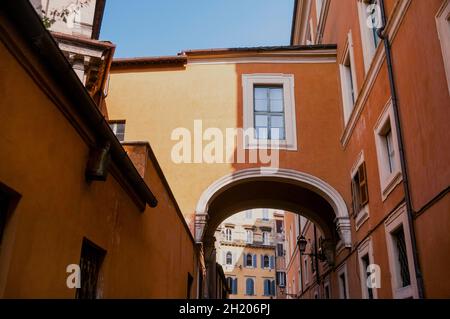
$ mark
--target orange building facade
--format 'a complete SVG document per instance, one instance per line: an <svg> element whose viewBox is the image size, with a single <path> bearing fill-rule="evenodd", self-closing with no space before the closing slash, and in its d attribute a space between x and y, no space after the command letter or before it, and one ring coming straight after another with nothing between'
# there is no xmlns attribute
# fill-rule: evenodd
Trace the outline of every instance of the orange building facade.
<svg viewBox="0 0 450 319"><path fill-rule="evenodd" d="M225 219L236 212L253 208L274 208L298 213L308 219L293 238L297 246L297 236L303 234L307 242L306 258L311 272L308 276L309 288L299 287L306 282L293 248L291 272L287 274L287 284L292 283L288 295L307 298L408 298L449 296L450 283L442 275L449 259L449 238L445 230L449 223L449 151L446 147L449 98L445 58L447 42L440 34L446 34L448 1L435 0L427 4L419 1L296 1L291 47L275 47L199 50L185 51L174 57L119 59L113 62L110 92L107 102L111 119L125 122L125 140L150 140L182 210L197 240L202 242L207 256L212 256L215 229ZM219 137L211 131L202 135L209 127L225 135L227 128L255 129L262 137L245 141L238 137L229 154L224 144L212 144L224 154L234 155L233 161L207 160L196 152L195 145L200 141L202 147ZM259 125L270 131L270 124L259 124L261 96L268 94L271 105L277 105L276 94L283 92L283 114L262 114L277 123L276 115L283 116L282 136L267 137ZM277 149L277 172L268 173L260 167L272 166L260 160L236 162L237 154L248 154L253 149ZM178 142L193 149L178 147L179 160L174 160L174 146ZM281 142L277 147L267 146L268 140ZM189 189L182 186L181 179L190 181ZM286 220L286 229L299 222ZM216 260L212 257L204 263L214 265ZM176 134L180 127L188 135Z"/></svg>
<svg viewBox="0 0 450 319"><path fill-rule="evenodd" d="M312 288L304 285L296 292L299 297L310 298L316 294L321 298L326 297L325 284L331 281L328 296L346 298L441 298L450 296L450 282L444 272L450 257L449 250L450 238L444 229L448 228L450 207L448 191L450 176L449 161L450 153L445 144L449 134L446 128L449 119L448 60L448 31L450 27L448 16L450 1L297 1L292 33L292 44L323 43L337 43L338 80L343 94L338 104L342 111L339 121L341 125L338 136L345 157L348 191L347 203L352 209L352 246L348 256L338 261L330 275L324 268ZM367 264L379 265L379 288L368 289L364 282ZM383 25L383 12L385 8L386 22L381 35L372 28L379 20ZM306 230L305 237L310 241L314 237L311 230ZM298 266L287 277L298 278ZM314 292L315 286L319 286L318 293Z"/></svg>
<svg viewBox="0 0 450 319"><path fill-rule="evenodd" d="M0 186L1 196L0 297L78 297L85 292L67 287L67 266L91 258L96 266L91 277L96 289L86 290L97 297L162 298L225 298L229 292L215 254L215 232L222 222L237 212L262 208L286 211L283 228L285 243L281 268L287 272L282 293L287 298L437 298L450 297L450 279L445 275L450 257L449 147L450 67L450 0L296 0L290 46L197 50L183 51L178 56L114 59L99 76L105 80L109 74L109 87L101 80L90 93L80 80L28 4L18 1L2 5L0 45L2 80L0 117L5 118L1 143ZM109 60L115 46L91 39L82 43L107 48ZM59 44L76 39L55 35Z"/></svg>
<svg viewBox="0 0 450 319"><path fill-rule="evenodd" d="M0 29L1 83L0 118L5 122L0 139L0 298L197 298L199 278L203 277L200 265L201 253L188 228L149 144L144 142L119 144L94 98L80 80L27 0L1 3Z"/></svg>

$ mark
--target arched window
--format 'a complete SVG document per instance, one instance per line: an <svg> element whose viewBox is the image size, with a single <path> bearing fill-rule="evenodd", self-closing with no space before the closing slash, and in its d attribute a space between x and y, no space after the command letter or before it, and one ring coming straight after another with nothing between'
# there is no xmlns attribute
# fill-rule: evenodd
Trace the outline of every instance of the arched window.
<svg viewBox="0 0 450 319"><path fill-rule="evenodd" d="M226 228L225 231L225 237L226 241L232 241L232 230L230 228Z"/></svg>
<svg viewBox="0 0 450 319"><path fill-rule="evenodd" d="M246 281L246 295L251 296L253 296L255 294L254 291L254 279L250 278L247 278Z"/></svg>
<svg viewBox="0 0 450 319"><path fill-rule="evenodd" d="M231 252L227 252L226 257L226 264L228 265L232 265L232 254Z"/></svg>
<svg viewBox="0 0 450 319"><path fill-rule="evenodd" d="M263 258L263 268L270 268L270 261L269 256L265 255Z"/></svg>
<svg viewBox="0 0 450 319"><path fill-rule="evenodd" d="M253 256L251 254L247 254L246 257L245 266L250 267L254 266L253 265Z"/></svg>

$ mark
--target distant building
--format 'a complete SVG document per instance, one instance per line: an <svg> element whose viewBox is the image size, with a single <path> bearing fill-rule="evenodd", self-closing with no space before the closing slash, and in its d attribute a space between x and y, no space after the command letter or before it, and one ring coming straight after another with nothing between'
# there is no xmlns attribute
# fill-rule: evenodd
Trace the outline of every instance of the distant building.
<svg viewBox="0 0 450 319"><path fill-rule="evenodd" d="M285 226L284 217L286 213L278 211L274 211L273 215L275 224L274 239L275 250L276 258L276 263L275 267L276 271L276 294L278 299L286 299L286 258L286 249Z"/></svg>
<svg viewBox="0 0 450 319"><path fill-rule="evenodd" d="M115 49L115 45L108 41L100 41L99 38L106 0L33 0L32 3L35 7L36 11L40 14L43 20L47 19L48 27L62 52L66 57L76 73L87 89L105 116L107 116L106 108L104 104L104 100L108 93L108 83L109 71L113 58ZM63 12L68 12L62 17L54 14L55 12L60 15Z"/></svg>
<svg viewBox="0 0 450 319"><path fill-rule="evenodd" d="M218 263L222 265L230 290L230 299L237 299L247 298L268 299L277 297L277 288L276 279L277 273L276 264L276 248L279 241L276 229L276 221L274 216L279 214L272 210L266 209L254 209L239 213L225 220L219 227L216 232L216 250Z"/></svg>

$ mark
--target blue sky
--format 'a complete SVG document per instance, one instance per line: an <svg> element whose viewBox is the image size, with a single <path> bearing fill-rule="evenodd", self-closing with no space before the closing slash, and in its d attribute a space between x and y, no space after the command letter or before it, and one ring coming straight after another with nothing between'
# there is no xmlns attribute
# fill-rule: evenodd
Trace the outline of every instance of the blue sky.
<svg viewBox="0 0 450 319"><path fill-rule="evenodd" d="M294 0L127 0L107 0L100 38L102 40L109 40L117 45L115 57L155 56L164 55L174 55L183 50L194 49L236 47L274 45L289 45Z"/></svg>

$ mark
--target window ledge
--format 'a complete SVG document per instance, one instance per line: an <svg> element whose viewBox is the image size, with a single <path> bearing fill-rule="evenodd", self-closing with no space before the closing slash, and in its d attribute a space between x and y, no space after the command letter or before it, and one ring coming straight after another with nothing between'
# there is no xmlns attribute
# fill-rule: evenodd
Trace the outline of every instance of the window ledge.
<svg viewBox="0 0 450 319"><path fill-rule="evenodd" d="M359 118L363 111L367 100L372 90L371 90L380 71L384 60L385 60L385 50L383 45L380 45L377 49L370 65L370 67L366 74L361 90L359 90L357 98L352 111L345 125L343 133L341 137L341 145L345 148L349 141L355 128Z"/></svg>
<svg viewBox="0 0 450 319"><path fill-rule="evenodd" d="M248 150L269 149L275 149L291 151L298 151L297 143L290 143L289 144L287 140L279 141L279 142L267 140L253 140L251 141L246 143L244 149Z"/></svg>
<svg viewBox="0 0 450 319"><path fill-rule="evenodd" d="M369 218L369 207L367 203L360 211L357 215L355 220L355 224L356 230L357 232L362 226Z"/></svg>
<svg viewBox="0 0 450 319"><path fill-rule="evenodd" d="M338 255L344 250L345 246L346 245L344 245L342 240L339 240L337 244L336 245L336 255Z"/></svg>
<svg viewBox="0 0 450 319"><path fill-rule="evenodd" d="M383 184L382 187L382 201L384 202L389 196L396 187L396 186L402 182L403 178L402 174L400 170L398 170L390 175Z"/></svg>
<svg viewBox="0 0 450 319"><path fill-rule="evenodd" d="M394 292L394 298L397 299L405 299L414 298L414 292L415 290L413 286L411 285L404 287L395 289Z"/></svg>

